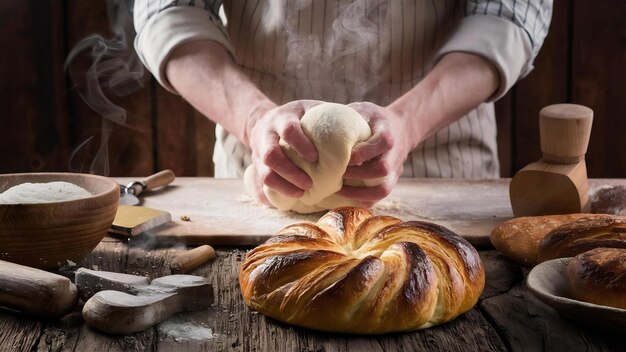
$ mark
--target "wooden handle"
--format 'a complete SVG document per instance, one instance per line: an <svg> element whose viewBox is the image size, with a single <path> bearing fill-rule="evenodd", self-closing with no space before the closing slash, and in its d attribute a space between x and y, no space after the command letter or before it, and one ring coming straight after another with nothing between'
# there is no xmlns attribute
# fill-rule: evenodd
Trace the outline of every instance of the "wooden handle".
<svg viewBox="0 0 626 352"><path fill-rule="evenodd" d="M143 180L146 186L144 191L155 189L160 187L165 186L171 183L175 180L175 175L172 170L166 169L150 176Z"/></svg>
<svg viewBox="0 0 626 352"><path fill-rule="evenodd" d="M544 161L559 164L573 164L582 161L587 150L590 136L593 118L593 111L587 107L581 105L569 104L555 104L543 108L540 112L540 131L541 147Z"/></svg>
<svg viewBox="0 0 626 352"><path fill-rule="evenodd" d="M40 317L49 318L59 317L72 310L78 302L77 287L67 278L56 274L0 260L0 305L28 314Z"/></svg>
<svg viewBox="0 0 626 352"><path fill-rule="evenodd" d="M216 256L214 249L208 245L203 245L190 250L185 252L175 257L171 262L170 266L172 273L177 274L183 274L188 272L202 265L210 260L214 259Z"/></svg>

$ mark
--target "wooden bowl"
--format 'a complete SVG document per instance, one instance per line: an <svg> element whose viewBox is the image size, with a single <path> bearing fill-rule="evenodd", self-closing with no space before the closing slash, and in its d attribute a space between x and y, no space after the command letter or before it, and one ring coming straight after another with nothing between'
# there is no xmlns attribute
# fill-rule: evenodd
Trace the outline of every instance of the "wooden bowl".
<svg viewBox="0 0 626 352"><path fill-rule="evenodd" d="M111 179L96 175L64 173L26 173L0 175L0 193L11 187L25 182L40 183L62 181L73 183L89 191L94 196L75 200L50 203L28 204L0 204L0 259L42 269L53 269L72 261L76 262L82 259L96 247L112 224L118 206L119 194L119 185Z"/></svg>

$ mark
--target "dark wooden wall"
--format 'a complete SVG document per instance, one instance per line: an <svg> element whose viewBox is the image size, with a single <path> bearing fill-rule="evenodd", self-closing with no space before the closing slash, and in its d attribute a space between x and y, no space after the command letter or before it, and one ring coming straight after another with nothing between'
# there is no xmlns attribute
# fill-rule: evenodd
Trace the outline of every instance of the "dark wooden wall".
<svg viewBox="0 0 626 352"><path fill-rule="evenodd" d="M105 0L93 1L69 0L2 0L0 4L0 97L3 108L0 126L0 173L50 171L89 171L90 160L99 145L101 118L82 101L77 93L80 88L73 85L63 69L64 61L70 51L81 38L93 33L110 36ZM562 102L571 102L590 106L596 113L587 159L590 177L626 177L626 153L624 149L626 130L626 3L622 0L561 0L555 1L554 14L549 36L535 63L535 70L496 104L499 128L499 144L502 176L510 176L528 163L539 158L538 111L545 105ZM168 93L146 74L142 82L144 87L131 95L113 100L129 112L126 127L115 126L109 142L110 176L142 176L164 168L172 168L178 176L212 175L213 125L178 97ZM91 136L91 141L70 161L72 150Z"/></svg>

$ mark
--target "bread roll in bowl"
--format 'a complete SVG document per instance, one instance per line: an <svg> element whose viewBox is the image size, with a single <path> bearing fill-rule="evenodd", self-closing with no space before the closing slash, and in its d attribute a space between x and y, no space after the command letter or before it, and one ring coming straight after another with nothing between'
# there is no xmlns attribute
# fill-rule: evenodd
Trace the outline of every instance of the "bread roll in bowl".
<svg viewBox="0 0 626 352"><path fill-rule="evenodd" d="M268 241L249 252L240 269L240 285L245 304L265 315L290 324L323 331L365 334L376 334L425 328L450 321L473 307L484 287L485 276L483 266L477 251L466 241L446 228L430 223L414 221L406 222L387 216L373 216L368 209L345 207L329 211L316 224L300 223L285 227Z"/></svg>
<svg viewBox="0 0 626 352"><path fill-rule="evenodd" d="M597 248L578 255L569 261L567 274L572 298L591 303L619 308L626 309L626 249L620 248Z"/></svg>

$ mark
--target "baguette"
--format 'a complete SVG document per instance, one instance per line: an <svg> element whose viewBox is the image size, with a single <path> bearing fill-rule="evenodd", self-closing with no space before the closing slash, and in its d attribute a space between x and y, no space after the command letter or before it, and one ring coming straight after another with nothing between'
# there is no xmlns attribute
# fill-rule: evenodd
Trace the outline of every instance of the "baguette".
<svg viewBox="0 0 626 352"><path fill-rule="evenodd" d="M601 247L608 248L626 248L626 218L612 215L597 214L592 217L586 217L567 223L550 232L541 242L538 249L538 255L541 262L557 258L572 257L592 249Z"/></svg>
<svg viewBox="0 0 626 352"><path fill-rule="evenodd" d="M539 263L538 253L539 245L544 238L552 231L567 223L587 217L594 217L594 214L570 214L566 215L556 215L525 217L516 218L505 222L493 229L490 235L491 242L495 248L506 256L523 265L528 266L533 266Z"/></svg>

